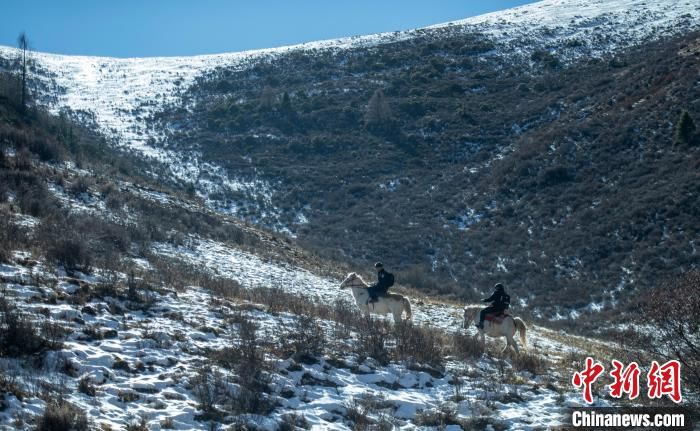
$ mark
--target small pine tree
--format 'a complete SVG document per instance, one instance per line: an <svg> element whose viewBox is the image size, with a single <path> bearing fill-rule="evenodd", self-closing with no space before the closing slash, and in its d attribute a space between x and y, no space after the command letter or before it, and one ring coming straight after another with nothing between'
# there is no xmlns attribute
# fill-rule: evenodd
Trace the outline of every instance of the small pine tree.
<svg viewBox="0 0 700 431"><path fill-rule="evenodd" d="M365 118L368 126L377 127L386 126L391 120L392 114L388 103L382 90L378 89L374 93L369 102Z"/></svg>
<svg viewBox="0 0 700 431"><path fill-rule="evenodd" d="M262 89L262 91L260 95L259 102L260 109L266 110L270 110L273 106L275 99L275 91L271 86L267 85Z"/></svg>
<svg viewBox="0 0 700 431"><path fill-rule="evenodd" d="M22 32L18 37L17 42L20 55L19 60L21 71L20 69L21 77L21 89L20 94L21 96L20 105L22 109L26 109L28 95L27 92L27 84L28 62L29 41L26 33Z"/></svg>
<svg viewBox="0 0 700 431"><path fill-rule="evenodd" d="M292 106L290 97L288 93L284 92L281 103L281 110L285 112L291 112L292 110Z"/></svg>
<svg viewBox="0 0 700 431"><path fill-rule="evenodd" d="M693 140L693 136L696 129L694 122L688 111L684 110L681 114L679 119L676 125L675 144L678 145L686 145L690 144Z"/></svg>

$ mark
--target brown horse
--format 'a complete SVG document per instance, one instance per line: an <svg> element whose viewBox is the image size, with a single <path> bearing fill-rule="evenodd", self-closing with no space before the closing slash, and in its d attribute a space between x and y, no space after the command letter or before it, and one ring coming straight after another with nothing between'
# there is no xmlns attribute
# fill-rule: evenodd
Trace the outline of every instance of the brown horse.
<svg viewBox="0 0 700 431"><path fill-rule="evenodd" d="M526 346L526 334L527 328L525 324L520 318L508 315L499 322L486 320L484 323L484 328L477 331L483 344L485 341L485 334L495 338L500 337L506 337L507 343L503 350L504 352L511 346L516 352L519 352L518 346L514 338L516 330L519 332L521 341L524 347ZM479 305L468 305L464 307L464 329L478 322L479 317L479 313L483 306Z"/></svg>

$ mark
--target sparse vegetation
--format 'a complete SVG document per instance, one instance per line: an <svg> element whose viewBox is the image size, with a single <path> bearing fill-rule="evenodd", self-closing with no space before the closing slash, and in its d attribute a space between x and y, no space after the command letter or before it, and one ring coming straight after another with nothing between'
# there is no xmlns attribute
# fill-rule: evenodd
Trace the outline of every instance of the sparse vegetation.
<svg viewBox="0 0 700 431"><path fill-rule="evenodd" d="M682 376L686 384L695 391L700 389L700 271L689 271L676 278L667 281L658 288L648 293L644 300L640 300L640 311L637 315L637 323L645 325L652 324L655 331L647 336L642 335L640 343L644 350L652 353L657 357L677 360L682 364L683 370Z"/></svg>
<svg viewBox="0 0 700 431"><path fill-rule="evenodd" d="M519 354L514 356L512 360L512 365L515 370L520 371L528 371L533 374L538 375L545 373L548 368L548 362L540 355L528 352L522 352Z"/></svg>
<svg viewBox="0 0 700 431"><path fill-rule="evenodd" d="M466 334L460 333L452 335L452 350L455 355L461 358L467 359L472 358L478 358L482 356L484 352L484 345L478 341L476 337Z"/></svg>
<svg viewBox="0 0 700 431"><path fill-rule="evenodd" d="M92 382L89 377L84 377L79 380L78 389L81 392L93 398L96 394L97 390L95 386Z"/></svg>
<svg viewBox="0 0 700 431"><path fill-rule="evenodd" d="M36 431L90 431L90 425L87 417L84 411L65 401L50 400L45 408L43 413L38 420L36 427Z"/></svg>
<svg viewBox="0 0 700 431"><path fill-rule="evenodd" d="M555 314L554 306L587 314L575 326L564 320L555 324L585 332L625 313L609 310L608 303L624 301L631 295L613 298L605 293L627 276L621 267L634 273L634 290L652 286L659 275L695 265L685 237L693 233L698 204L692 166L697 165L692 148L674 152L673 139L689 139L690 121L698 108L686 89L693 85L693 57L668 55L696 39L697 33L653 43L600 60L566 66L552 50L537 50L528 58L505 60L497 55L474 62L470 46L480 53L494 46L484 34L446 34L439 41L419 39L363 50L285 56L242 70L218 70L198 80L188 93L196 105L186 120L193 126L177 140L179 149L195 149L240 176L244 172L282 181L272 198L283 211L283 224L295 227L301 244L331 258L359 268L379 256L397 270L397 282L427 292L469 301L478 298L478 292L499 281L529 295L528 308L544 310L543 321ZM300 202L308 203L308 224L294 225ZM163 114L158 121L182 124L182 110ZM260 161L253 172L236 158L239 153ZM264 112L256 107L262 89L272 102ZM588 50L591 43L571 40L566 49ZM602 312L584 311L592 301L605 305ZM333 178L343 178L331 192L327 187ZM682 132L670 130L668 125L682 123ZM679 122L678 104L688 111ZM391 133L374 126L389 122ZM284 110L279 105L287 93L289 102ZM298 167L313 166L313 176ZM679 162L688 164L688 169L675 169Z"/></svg>
<svg viewBox="0 0 700 431"><path fill-rule="evenodd" d="M678 145L697 145L698 137L696 134L696 127L694 122L688 111L683 110L676 125L675 144Z"/></svg>
<svg viewBox="0 0 700 431"><path fill-rule="evenodd" d="M142 416L141 418L132 420L126 425L125 430L126 431L149 431L149 428L147 424L147 420L146 418Z"/></svg>
<svg viewBox="0 0 700 431"><path fill-rule="evenodd" d="M544 377L554 366L560 379L581 363L580 354L546 359L539 350L496 356L471 336L419 324L366 318L344 299L331 304L290 292L276 280L263 287L244 287L228 275L155 253L170 246L184 250L197 241L213 241L262 256L306 265L337 278L333 260L357 267L376 254L396 266L400 287L461 299L477 299L479 289L499 279L534 308L565 313L596 303L616 303L615 313L637 312L629 298L652 291L651 300L640 308L665 339L653 353L682 361L686 387L699 390L698 316L695 244L686 240L697 232L695 102L682 92L696 76L688 61L667 54L680 40L663 40L647 51L633 51L567 69L556 52L542 49L512 65L495 56L476 61L473 56L496 48L483 34L449 34L441 41L418 39L375 48L368 52L333 51L269 58L247 70L218 68L184 95L195 111L186 135L174 135L173 149L200 149L204 160L276 181L272 199L284 210L275 224L295 227L299 242L208 210L191 184L158 184L140 175L160 169L109 147L101 137L70 119L78 113L51 116L27 102L25 90L16 91L16 77L0 75L0 260L10 269L0 282L0 410L17 407L17 400L46 401L44 412L14 418L16 429L34 425L39 431L90 429L86 413L65 399L98 406L103 396L124 407L163 412L169 402L198 408L195 419L215 430L224 422L233 429L254 428L253 422L279 408L296 413L276 415L279 429L310 429L311 423L295 409L344 392L355 398L324 408L323 419L358 429L393 429L404 414L414 426L506 429L505 422L481 415L502 403L520 404L543 393L563 406L565 384ZM436 387L450 401L420 410L380 394ZM127 431L148 430L149 415L122 422ZM91 351L57 352L70 332L70 344L85 342ZM657 288L656 277L686 270L681 278ZM164 123L182 121L183 110L153 116ZM310 223L295 225L292 218L303 201ZM588 325L599 325L606 312L583 311ZM208 196L219 201L244 199L243 191ZM181 427L180 419L158 417L162 429ZM238 215L260 223L254 205ZM581 338L574 347L605 356ZM347 382L359 382L372 390L361 396ZM83 211L94 200L109 213ZM668 109L671 101L687 108L674 123L679 108ZM421 304L416 316L441 304ZM571 40L567 48L585 48L587 43ZM198 310L181 309L179 300ZM619 290L605 291L614 281Z"/></svg>
<svg viewBox="0 0 700 431"><path fill-rule="evenodd" d="M295 360L303 362L315 362L317 358L321 355L326 344L326 338L322 328L317 321L316 316L303 314L298 317L288 336L294 350L294 356Z"/></svg>
<svg viewBox="0 0 700 431"><path fill-rule="evenodd" d="M458 419L454 405L448 404L443 404L440 408L421 411L417 416L415 422L418 426L443 428L449 425L462 425L462 420Z"/></svg>
<svg viewBox="0 0 700 431"><path fill-rule="evenodd" d="M40 352L49 347L47 340L40 335L39 329L34 321L9 300L3 296L0 296L0 356L25 356Z"/></svg>

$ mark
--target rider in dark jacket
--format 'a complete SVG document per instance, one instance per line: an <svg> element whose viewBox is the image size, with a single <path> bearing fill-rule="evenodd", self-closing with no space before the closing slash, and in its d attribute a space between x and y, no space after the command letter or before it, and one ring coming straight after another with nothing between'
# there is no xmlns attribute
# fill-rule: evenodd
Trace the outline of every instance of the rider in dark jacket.
<svg viewBox="0 0 700 431"><path fill-rule="evenodd" d="M380 261L375 264L375 268L377 271L377 282L373 284L368 287L368 292L370 296L369 302L376 302L378 297L386 295L388 290L393 284L394 278L392 274L384 270L383 265Z"/></svg>
<svg viewBox="0 0 700 431"><path fill-rule="evenodd" d="M492 302L491 306L487 307L480 312L480 319L476 326L478 328L483 329L483 323L486 315L490 313L497 313L505 310L509 308L510 300L510 296L505 292L504 287L500 282L495 285L495 292L488 298L483 299L482 302Z"/></svg>

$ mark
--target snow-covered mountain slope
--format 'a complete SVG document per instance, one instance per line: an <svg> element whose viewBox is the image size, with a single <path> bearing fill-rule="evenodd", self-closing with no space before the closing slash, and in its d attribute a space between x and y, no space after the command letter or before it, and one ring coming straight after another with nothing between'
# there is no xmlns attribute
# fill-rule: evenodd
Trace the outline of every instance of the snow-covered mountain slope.
<svg viewBox="0 0 700 431"><path fill-rule="evenodd" d="M94 268L91 274L66 274L63 269L35 259L31 252L15 249L10 260L0 265L0 305L43 328L56 328L60 346L29 360L19 357L0 357L0 376L0 393L0 430L28 429L56 402L46 393L60 393L64 401L83 411L94 428L118 429L141 422L149 429L212 429L212 424L247 424L248 429L280 430L291 422L304 429L333 430L356 429L363 421L389 429L451 429L492 428L499 429L546 429L563 423L565 409L581 405L580 395L568 386L569 367L589 352L613 351L606 344L529 325L526 362L517 362L518 357L498 355L503 340L488 341L487 354L464 358L454 354L445 357L441 367L409 360L381 362L363 353L362 334L347 330L339 317L315 318L325 341L320 356L303 360L289 355L290 340L299 336L301 315L245 299L246 295L226 295L192 284L179 289L169 284L156 285L137 276L135 294L126 288L130 275ZM339 289L340 279L324 276L280 260L259 257L232 245L191 235L179 245L170 242L154 243L147 258L132 259L139 273L145 277L155 266L152 259L165 258L235 284L237 280L253 298L256 291L268 293L267 300L285 294L341 310L354 310L349 291ZM274 406L265 414L247 413L235 404L245 388L240 371L223 365L216 357L229 346L237 350L243 341L243 322L253 323L258 347L266 352L261 359L266 379L261 395ZM475 330L462 328L461 307L412 297L415 324L436 331L447 340ZM52 188L71 213L89 212L99 218L115 219L102 198L91 191L77 198ZM166 194L150 192L146 196L165 205L188 205ZM40 222L28 215L16 214L13 222L33 231ZM601 386L596 406L614 405ZM90 172L68 168L69 175L92 176ZM215 412L203 408L209 393ZM396 348L388 340L381 345L389 351ZM136 194L146 192L132 185L128 188Z"/></svg>
<svg viewBox="0 0 700 431"><path fill-rule="evenodd" d="M231 321L245 319L256 323L259 339L272 344L283 343L298 317L292 314L264 312L264 307L218 298L202 288L190 286L185 293L169 290L150 293L148 309L122 297L95 297L82 305L75 302L85 291L100 289L101 277L85 277L81 280L51 273L40 267L30 268L20 264L0 265L0 278L7 283L5 296L33 319L61 325L69 334L60 350L48 353L43 368L33 370L19 361L0 358L0 371L16 375L14 385L25 390L22 400L11 394L0 400L0 429L28 426L47 406L47 402L30 388L42 381L64 385L68 401L83 410L96 426L118 429L143 417L149 429L212 429L199 405L198 376L211 353L235 341L240 335L238 326ZM474 362L451 359L445 373L436 373L399 363L383 365L372 359L329 346L326 355L317 362L305 364L289 359L270 357L270 392L277 406L270 415L236 415L229 411L220 422L244 421L253 429L277 429L288 415L300 415L308 429L352 429L355 419L351 414L352 404L372 400L379 405L366 411L369 420L393 424L398 429L415 429L421 418L445 409L453 410L455 419L466 423L475 419L499 425L499 429L541 429L563 422L563 408L579 405L578 395L558 386L552 375L533 375L527 371L514 371L507 383L489 384L490 376L511 372L509 364L487 356ZM215 366L220 375L217 398L235 397L240 390L235 372ZM322 321L322 329L332 338L334 321ZM608 405L609 401L601 400L598 405ZM497 371L505 366L508 371Z"/></svg>
<svg viewBox="0 0 700 431"><path fill-rule="evenodd" d="M498 356L502 340L488 343L488 354L466 359L453 354L443 359L443 367L409 360L381 362L363 353L361 335L353 331L344 335L342 319L314 317L325 339L320 356L302 360L289 355L290 339L299 336L301 315L245 299L246 294L229 296L195 285L176 286L155 283L147 275L156 265L154 259L166 258L178 267L182 263L234 285L237 280L247 292L270 292L268 299L285 294L339 310L354 310L349 291L339 289L340 279L303 269L282 260L263 258L232 245L191 235L178 244L170 242L154 243L146 258L132 258L139 275L129 282L129 275L94 268L90 274L69 274L25 250L14 250L10 259L0 265L0 301L4 313L14 313L42 328L55 328L59 346L28 361L21 357L0 357L0 376L14 376L0 379L0 430L27 429L55 402L46 394L55 392L85 413L93 425L102 429L117 429L142 421L148 429L212 429L212 423L247 424L248 429L278 430L291 421L304 429L355 429L361 421L397 429L422 429L450 422L455 430L490 425L497 429L542 429L562 423L564 409L580 405L579 394L568 388L567 364L594 349L607 348L594 340L582 340L532 325L528 328L528 354L535 366L516 364L517 357ZM240 371L221 364L216 355L228 346L237 350L243 341L243 321L255 324L257 344L266 352L262 359L266 381L262 395L274 406L265 414L240 412L235 403L245 387ZM412 297L415 323L450 340L474 329L462 330L461 307ZM72 214L87 212L104 219L120 219L92 189L76 198L55 187L50 189ZM149 192L130 184L128 189L165 206L191 206L165 193ZM32 231L41 223L29 215L14 214L14 222ZM66 175L91 177L93 173L65 166ZM202 407L209 389L217 415ZM596 406L613 404L602 389ZM135 294L125 287L127 283L136 283ZM381 348L396 349L388 340Z"/></svg>
<svg viewBox="0 0 700 431"><path fill-rule="evenodd" d="M382 317L369 321L356 314L348 291L339 289L340 278L293 264L293 251L288 242L267 243L260 235L257 255L232 236L193 228L191 223L173 224L164 235L137 243L126 239L123 252L78 269L67 271L46 249L52 247L47 233L57 214L29 215L20 204L26 193L17 188L0 205L6 222L26 231L27 241L5 242L0 271L0 430L34 429L58 415L78 417L77 408L91 424L76 429L243 429L371 429L548 429L563 422L567 408L581 405L581 395L570 386L570 377L589 353L601 361L618 351L603 343L548 330L528 323L528 350L517 355L498 354L504 340L487 341L486 355L472 337L474 328L462 329L460 306L412 296L415 324L390 326ZM103 235L118 225L142 225L156 214L160 225L175 213L191 212L191 220L221 216L191 200L123 180L107 186L104 172L73 164L33 160L37 183L47 182L47 196L55 195L67 218L88 213L100 238L84 233L91 243L112 243L116 237ZM618 405L601 383L596 388L596 406ZM58 241L77 228L53 229ZM13 147L9 157L15 163L18 151ZM139 204L136 195L155 206ZM278 257L268 249L283 249ZM252 360L241 353L253 351Z"/></svg>
<svg viewBox="0 0 700 431"><path fill-rule="evenodd" d="M203 196L221 190L243 191L274 217L277 208L269 199L269 190L275 186L253 178L238 178L235 173L225 172L217 166L201 161L198 153L182 154L168 150L167 131L153 126L152 117L167 105L188 106L182 95L198 76L218 68L246 68L258 62L295 52L311 55L317 50L359 49L418 37L437 38L445 32L481 33L493 38L495 49L483 55L517 56L526 59L536 49L555 51L564 62L583 56L596 56L647 41L688 31L700 27L700 6L696 2L668 0L652 2L641 0L590 1L576 0L547 0L537 3L422 29L322 41L292 46L244 52L187 57L145 58L117 58L70 56L34 53L33 58L39 67L38 77L53 91L40 97L54 112L67 108L92 114L98 126L119 145L130 148L165 164L172 177L195 186ZM13 48L0 47L0 57L12 58L17 55Z"/></svg>
<svg viewBox="0 0 700 431"><path fill-rule="evenodd" d="M663 37L675 35L698 27L700 16L700 5L692 1L678 1L666 0L651 2L644 0L546 0L531 4L431 27L433 29L451 26L461 26L477 30L493 36L504 50L510 47L520 50L530 46L530 51L541 46L558 51L575 42L591 44L591 49L587 54L598 55Z"/></svg>

